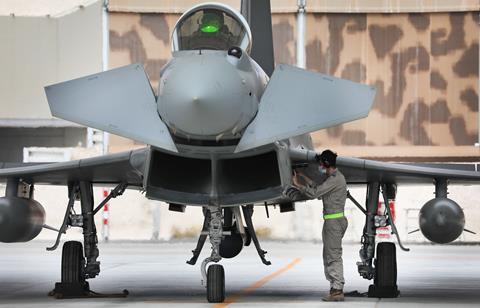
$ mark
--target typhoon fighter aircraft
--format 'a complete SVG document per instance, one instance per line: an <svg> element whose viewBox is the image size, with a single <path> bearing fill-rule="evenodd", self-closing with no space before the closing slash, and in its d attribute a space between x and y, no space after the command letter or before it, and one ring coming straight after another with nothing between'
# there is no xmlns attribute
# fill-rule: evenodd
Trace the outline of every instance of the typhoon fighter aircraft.
<svg viewBox="0 0 480 308"><path fill-rule="evenodd" d="M125 189L144 190L146 198L167 202L172 211L184 211L185 206L202 206L204 215L203 229L189 264L195 264L207 237L212 245L211 256L202 261L201 271L209 302L222 302L225 298L225 274L219 260L237 256L243 248L253 242L262 262L270 265L258 241L252 221L253 205L279 205L282 211L294 210L295 202L307 200L306 196L286 193L292 188L292 175L294 170L314 178L321 175L315 163L315 153L309 133L335 125L366 117L371 109L375 94L373 87L284 65L274 66L270 0L243 0L241 13L223 4L208 3L195 6L180 16L172 35L172 59L161 69L158 95L153 91L142 64L134 64L85 77L45 87L52 114L56 117L136 140L149 145L144 149L69 162L35 165L25 165L0 169L0 178L7 183L5 197L0 198L0 242L24 242L34 239L44 227L45 210L34 198L33 189L35 184L68 185L68 205L53 250L59 245L60 236L70 227L83 227L84 242L67 242L63 245L61 282L56 285L56 292L68 296L82 296L88 292L87 280L95 277L101 272L94 216L107 201L122 194ZM464 183L480 181L480 175L474 166L469 170L449 169L416 164L394 164L339 156L337 164L350 184L359 184L368 186L365 208L350 197L366 216L358 266L360 276L375 280L369 291L370 296L397 297L395 244L389 243L375 244L376 229L390 224L403 250L388 205L383 215L377 215L378 199L394 199L397 183L434 183L435 197L422 208L419 219L421 232L430 240L437 243L449 243L464 232L465 216L459 205L447 197L448 182ZM115 189L95 208L92 185L111 185ZM81 214L75 214L73 208L76 200L80 200Z"/></svg>

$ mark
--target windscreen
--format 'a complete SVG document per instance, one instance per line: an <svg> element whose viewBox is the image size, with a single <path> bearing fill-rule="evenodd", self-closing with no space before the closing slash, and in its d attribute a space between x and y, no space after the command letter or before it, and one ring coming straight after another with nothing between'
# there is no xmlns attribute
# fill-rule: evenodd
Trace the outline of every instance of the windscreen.
<svg viewBox="0 0 480 308"><path fill-rule="evenodd" d="M229 14L219 9L203 9L194 12L182 20L177 28L178 50L195 50L200 49L223 50L227 50L231 47L236 46L241 46L248 35L246 30L238 20Z"/></svg>

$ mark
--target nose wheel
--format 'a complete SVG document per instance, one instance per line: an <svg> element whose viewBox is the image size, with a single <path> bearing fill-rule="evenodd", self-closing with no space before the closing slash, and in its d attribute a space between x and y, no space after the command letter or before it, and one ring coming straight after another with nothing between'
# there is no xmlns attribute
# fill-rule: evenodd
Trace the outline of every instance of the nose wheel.
<svg viewBox="0 0 480 308"><path fill-rule="evenodd" d="M212 255L204 260L201 265L201 271L203 279L202 284L206 285L208 302L213 303L220 303L224 301L225 297L225 275L223 266L218 264L213 264L209 266L207 272L207 264L211 262L218 263L221 259L220 252L220 244L224 235L222 218L223 219L222 211L220 207L210 206L208 210L210 214L205 216L209 218L208 229L208 233L211 245L212 245Z"/></svg>
<svg viewBox="0 0 480 308"><path fill-rule="evenodd" d="M218 264L214 264L208 267L207 278L207 298L208 302L213 303L222 303L225 299L225 275L223 266Z"/></svg>

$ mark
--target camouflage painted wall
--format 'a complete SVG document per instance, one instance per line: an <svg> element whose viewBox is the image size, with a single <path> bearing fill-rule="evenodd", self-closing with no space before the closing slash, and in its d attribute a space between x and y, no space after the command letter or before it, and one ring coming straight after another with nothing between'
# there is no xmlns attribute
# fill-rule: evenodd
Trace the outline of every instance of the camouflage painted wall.
<svg viewBox="0 0 480 308"><path fill-rule="evenodd" d="M431 146L472 145L477 141L478 119L478 83L479 39L478 13L461 13L404 14L309 14L307 21L307 67L316 71L377 86L377 94L373 109L367 119L344 125L337 126L315 134L316 144L341 145L424 145Z"/></svg>
<svg viewBox="0 0 480 308"><path fill-rule="evenodd" d="M472 145L477 141L479 36L478 13L456 13L404 14L331 14L309 13L307 19L307 35L306 40L307 68L316 71L377 86L377 96L373 110L367 119L331 128L314 134L316 145L364 145L371 146L400 145L405 146L414 145L439 146ZM154 87L158 84L158 72L170 57L170 35L179 14L121 13L110 13L110 64L112 68L135 62L143 62ZM274 41L277 63L295 64L296 21L293 13L273 14L273 25Z"/></svg>
<svg viewBox="0 0 480 308"><path fill-rule="evenodd" d="M132 13L110 13L110 53L109 66L113 68L133 63L139 62L144 63L146 71L155 89L157 88L159 77L159 72L162 66L171 58L170 45L170 35L176 22L180 15L176 14Z"/></svg>

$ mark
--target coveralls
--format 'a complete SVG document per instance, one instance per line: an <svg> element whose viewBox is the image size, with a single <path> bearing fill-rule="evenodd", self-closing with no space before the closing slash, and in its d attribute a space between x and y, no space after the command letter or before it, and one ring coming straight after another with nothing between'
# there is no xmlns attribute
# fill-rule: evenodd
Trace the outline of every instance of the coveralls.
<svg viewBox="0 0 480 308"><path fill-rule="evenodd" d="M322 232L323 246L323 254L324 270L326 278L330 283L331 288L339 290L343 290L343 286L345 282L343 271L342 248L342 240L348 225L348 221L344 215L344 211L347 194L347 190L346 181L343 175L340 171L336 170L326 178L324 182L319 185L312 185L306 184L303 189L303 193L312 198L321 198L323 202L323 209L324 223Z"/></svg>

